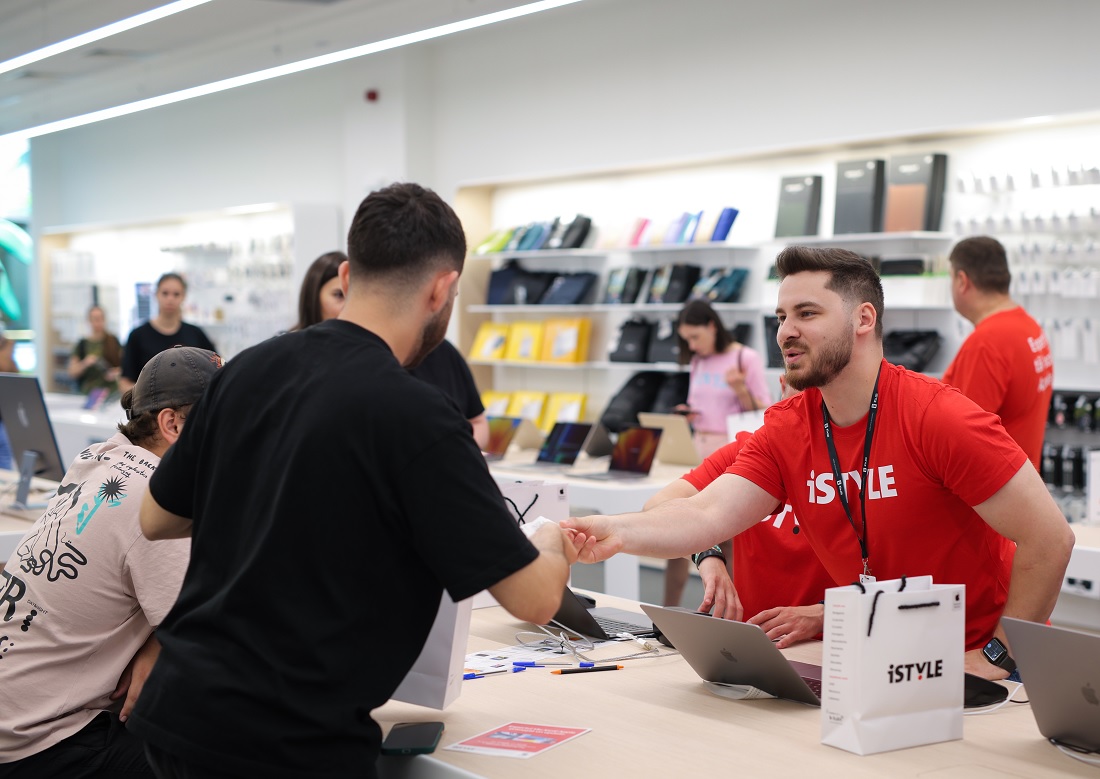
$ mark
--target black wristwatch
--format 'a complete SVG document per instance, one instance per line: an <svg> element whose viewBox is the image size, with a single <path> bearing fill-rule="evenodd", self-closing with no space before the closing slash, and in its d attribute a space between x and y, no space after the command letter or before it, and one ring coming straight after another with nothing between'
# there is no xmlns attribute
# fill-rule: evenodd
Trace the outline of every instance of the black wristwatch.
<svg viewBox="0 0 1100 779"><path fill-rule="evenodd" d="M1017 666L1015 662L1008 653L1007 647L998 639L994 637L983 647L982 652L986 659L992 664L1006 671L1010 674L1016 670Z"/></svg>
<svg viewBox="0 0 1100 779"><path fill-rule="evenodd" d="M692 555L692 560L697 568L702 561L709 557L719 557L725 565L726 561L725 556L720 546L716 545L706 550Z"/></svg>

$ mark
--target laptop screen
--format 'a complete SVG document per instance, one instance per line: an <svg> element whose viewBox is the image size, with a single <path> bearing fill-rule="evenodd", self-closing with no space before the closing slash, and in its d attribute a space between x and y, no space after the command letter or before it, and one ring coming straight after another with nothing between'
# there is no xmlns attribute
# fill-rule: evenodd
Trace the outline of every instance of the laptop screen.
<svg viewBox="0 0 1100 779"><path fill-rule="evenodd" d="M592 426L586 423L559 422L554 425L540 450L537 462L570 465L575 462L588 436Z"/></svg>
<svg viewBox="0 0 1100 779"><path fill-rule="evenodd" d="M651 469L662 432L660 428L648 428L638 427L625 429L620 432L611 455L610 470L647 474Z"/></svg>
<svg viewBox="0 0 1100 779"><path fill-rule="evenodd" d="M504 417L488 417L489 435L488 442L483 452L488 456L503 457L512 441L520 423L520 418Z"/></svg>

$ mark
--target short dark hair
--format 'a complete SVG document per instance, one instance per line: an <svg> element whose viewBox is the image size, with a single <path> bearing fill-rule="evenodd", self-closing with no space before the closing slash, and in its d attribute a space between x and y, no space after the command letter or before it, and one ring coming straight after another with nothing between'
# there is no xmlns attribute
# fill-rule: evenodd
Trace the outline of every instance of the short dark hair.
<svg viewBox="0 0 1100 779"><path fill-rule="evenodd" d="M825 271L831 275L825 287L835 292L850 306L854 307L866 302L872 304L876 312L876 335L881 339L883 332L884 295L880 278L869 260L853 252L837 248L822 248L802 246L788 246L776 256L776 269L781 280L788 276L803 272Z"/></svg>
<svg viewBox="0 0 1100 779"><path fill-rule="evenodd" d="M955 270L965 272L969 278L980 291L991 293L1008 294L1011 281L1011 276L1005 250L1002 244L994 238L986 236L977 236L964 239L955 245L950 254L949 261Z"/></svg>
<svg viewBox="0 0 1100 779"><path fill-rule="evenodd" d="M714 348L716 354L724 353L733 342L732 336L717 313L707 301L700 299L692 299L681 309L677 322L677 336L679 344L678 362L683 365L690 363L692 354L687 343L679 334L679 327L683 325L694 326L705 326L712 323L715 328L715 343Z"/></svg>
<svg viewBox="0 0 1100 779"><path fill-rule="evenodd" d="M144 412L125 422L117 424L117 428L132 444L148 448L147 444L152 444L159 436L158 415L164 409L155 409ZM121 401L122 407L128 410L132 404L133 388L123 394ZM189 404L172 409L185 417L193 404Z"/></svg>
<svg viewBox="0 0 1100 779"><path fill-rule="evenodd" d="M176 280L181 284L185 293L187 290L187 283L181 275L175 272L168 272L161 275L158 280L155 287L155 291L158 291L163 283L168 280Z"/></svg>
<svg viewBox="0 0 1100 779"><path fill-rule="evenodd" d="M298 308L298 321L292 330L299 330L317 323L321 321L320 291L324 285L337 276L339 266L349 258L341 251L333 251L323 254L313 261L303 278L300 292Z"/></svg>
<svg viewBox="0 0 1100 779"><path fill-rule="evenodd" d="M370 193L362 202L353 219L348 236L348 254L353 277L358 275L370 281L378 280L402 289L411 289L432 273L442 270L462 270L466 251L466 241L461 223L454 211L433 191L412 183L396 183Z"/></svg>

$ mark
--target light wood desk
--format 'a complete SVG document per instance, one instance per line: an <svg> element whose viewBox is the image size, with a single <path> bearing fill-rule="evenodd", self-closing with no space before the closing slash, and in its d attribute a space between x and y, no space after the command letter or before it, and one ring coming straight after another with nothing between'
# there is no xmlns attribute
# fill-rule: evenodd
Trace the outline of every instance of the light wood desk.
<svg viewBox="0 0 1100 779"><path fill-rule="evenodd" d="M1002 776L1023 777L1097 777L1096 769L1064 756L1038 733L1029 705L1009 704L992 714L964 716L964 739L864 757L820 744L820 709L780 700L732 701L711 694L680 656L662 658L625 661L622 671L574 676L554 676L545 668L466 681L456 702L442 712L392 701L373 713L386 732L395 721L443 720L447 727L435 755L407 759L382 758L380 769L385 779L462 776L545 779L608 775L625 778L628 773L660 777L706 776L875 778L920 776L947 779ZM526 760L491 757L447 751L443 747L512 721L593 729L583 736ZM529 628L498 607L474 610L469 647L473 651L515 643L514 632ZM820 662L821 645L813 641L786 651L792 659ZM628 601L597 595L599 604L632 607Z"/></svg>
<svg viewBox="0 0 1100 779"><path fill-rule="evenodd" d="M655 463L648 477L643 479L615 480L594 480L576 477L580 474L607 471L609 463L608 457L591 459L582 454L572 468L564 470L550 469L540 470L515 468L510 466L534 463L538 450L518 450L513 448L502 461L490 462L490 470L497 483L540 480L565 482L568 486L570 505L604 514L617 514L641 511L646 501L664 487L690 470L687 466ZM619 554L604 563L604 588L608 593L634 600L640 598L639 579L639 558L633 555Z"/></svg>

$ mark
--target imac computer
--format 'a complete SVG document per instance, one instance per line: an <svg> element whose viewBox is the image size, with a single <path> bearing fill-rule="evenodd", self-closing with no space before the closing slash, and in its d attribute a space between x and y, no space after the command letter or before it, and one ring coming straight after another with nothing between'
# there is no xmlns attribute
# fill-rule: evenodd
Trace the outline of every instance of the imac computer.
<svg viewBox="0 0 1100 779"><path fill-rule="evenodd" d="M14 507L20 509L44 507L28 505L27 500L30 490L32 477L36 476L57 481L63 478L65 470L38 380L33 376L5 373L0 373L0 416L5 426L13 455L14 462L19 471L19 480Z"/></svg>

